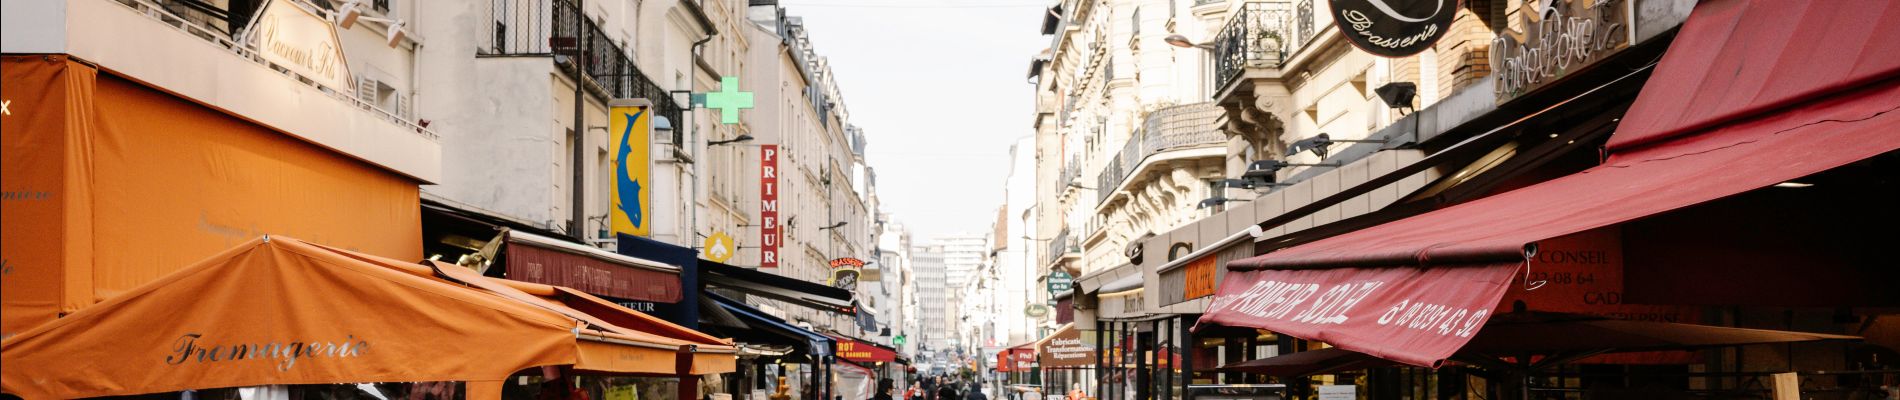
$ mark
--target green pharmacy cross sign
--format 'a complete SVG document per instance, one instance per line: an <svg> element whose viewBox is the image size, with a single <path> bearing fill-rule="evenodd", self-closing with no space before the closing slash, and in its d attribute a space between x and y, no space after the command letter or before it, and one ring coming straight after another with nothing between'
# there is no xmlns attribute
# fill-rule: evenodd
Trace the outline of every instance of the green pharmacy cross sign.
<svg viewBox="0 0 1900 400"><path fill-rule="evenodd" d="M696 106L719 109L722 116L722 124L738 124L738 109L749 109L754 107L754 94L750 92L744 92L738 91L738 77L722 77L720 91L708 93L696 93L692 95L692 103Z"/></svg>

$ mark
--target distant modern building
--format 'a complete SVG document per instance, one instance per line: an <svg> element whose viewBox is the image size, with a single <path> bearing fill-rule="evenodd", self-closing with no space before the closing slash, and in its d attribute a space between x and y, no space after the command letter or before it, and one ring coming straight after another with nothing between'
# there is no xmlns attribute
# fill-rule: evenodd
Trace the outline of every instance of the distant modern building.
<svg viewBox="0 0 1900 400"><path fill-rule="evenodd" d="M916 299L919 304L919 317L921 329L919 341L923 346L922 350L937 351L951 348L956 344L951 332L950 293L946 285L946 272L945 259L941 246L920 246L912 248L911 253L913 271L916 275Z"/></svg>

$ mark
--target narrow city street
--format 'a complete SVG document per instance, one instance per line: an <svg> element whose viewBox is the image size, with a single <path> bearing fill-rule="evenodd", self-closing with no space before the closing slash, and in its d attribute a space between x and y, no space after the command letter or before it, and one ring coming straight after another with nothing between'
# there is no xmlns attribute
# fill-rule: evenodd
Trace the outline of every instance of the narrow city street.
<svg viewBox="0 0 1900 400"><path fill-rule="evenodd" d="M1565 400L1626 399L1900 400L1900 265L1888 256L1900 235L1900 0L1 0L0 21L0 400L104 398L216 400Z"/></svg>

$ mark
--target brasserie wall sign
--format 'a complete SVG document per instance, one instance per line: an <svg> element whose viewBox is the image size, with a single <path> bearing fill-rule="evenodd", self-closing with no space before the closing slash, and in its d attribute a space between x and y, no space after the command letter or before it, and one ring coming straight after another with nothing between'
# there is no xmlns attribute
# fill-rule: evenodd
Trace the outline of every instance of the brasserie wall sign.
<svg viewBox="0 0 1900 400"><path fill-rule="evenodd" d="M1330 0L1331 9L1336 12L1334 20L1344 37L1357 48L1378 56L1396 58L1417 54L1432 46L1450 30L1450 26L1459 8L1459 0Z"/></svg>
<svg viewBox="0 0 1900 400"><path fill-rule="evenodd" d="M1496 91L1499 101L1523 95L1584 66L1594 63L1629 46L1632 32L1630 4L1623 0L1551 0L1542 3L1541 9L1523 13L1525 31L1507 31L1494 38L1489 59L1497 78Z"/></svg>
<svg viewBox="0 0 1900 400"><path fill-rule="evenodd" d="M351 91L353 78L349 70L340 41L330 20L316 14L288 0L275 0L268 3L259 13L245 33L245 39L266 60L335 90Z"/></svg>

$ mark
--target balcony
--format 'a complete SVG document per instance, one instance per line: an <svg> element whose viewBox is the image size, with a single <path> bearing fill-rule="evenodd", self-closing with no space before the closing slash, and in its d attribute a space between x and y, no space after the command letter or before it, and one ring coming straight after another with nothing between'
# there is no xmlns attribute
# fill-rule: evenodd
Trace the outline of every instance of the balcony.
<svg viewBox="0 0 1900 400"><path fill-rule="evenodd" d="M1283 1L1243 3L1239 11L1233 14L1215 39L1215 88L1225 88L1236 80L1247 68L1277 68L1292 53L1305 44L1314 35L1312 0L1301 0L1298 5Z"/></svg>
<svg viewBox="0 0 1900 400"><path fill-rule="evenodd" d="M1081 247L1079 237L1072 235L1070 230L1066 228L1061 231L1049 242L1045 262L1048 264L1053 264L1064 258L1071 257L1079 257L1081 253Z"/></svg>
<svg viewBox="0 0 1900 400"><path fill-rule="evenodd" d="M621 47L617 45L595 21L587 18L571 0L495 0L489 4L492 37L490 43L477 49L478 56L536 56L553 57L562 68L572 68L573 60L578 59L591 87L596 93L609 99L622 98L643 98L654 102L656 115L665 117L677 124L683 123L683 109L666 89L659 86L644 74ZM674 130L673 142L677 145L682 141L682 130Z"/></svg>
<svg viewBox="0 0 1900 400"><path fill-rule="evenodd" d="M1082 166L1080 153L1071 156L1068 162L1063 166L1059 176L1059 182L1066 187L1071 185L1075 185L1082 175Z"/></svg>
<svg viewBox="0 0 1900 400"><path fill-rule="evenodd" d="M1140 128L1114 157L1110 158L1097 180L1097 204L1104 202L1117 192L1117 188L1127 179L1151 156L1170 151L1193 148L1222 146L1226 141L1226 135L1218 129L1216 122L1222 114L1222 110L1211 103L1198 103L1164 108L1150 113Z"/></svg>
<svg viewBox="0 0 1900 400"><path fill-rule="evenodd" d="M3 4L10 22L0 27L7 53L69 54L116 74L226 113L420 181L432 182L440 178L440 146L436 133L422 126L414 116L361 100L351 88L333 88L267 60L253 45L232 40L230 14L206 1L164 0L74 0L66 1L8 1ZM398 57L409 57L406 49L366 48L349 51L374 52L400 52Z"/></svg>

